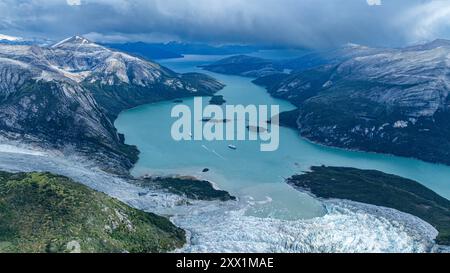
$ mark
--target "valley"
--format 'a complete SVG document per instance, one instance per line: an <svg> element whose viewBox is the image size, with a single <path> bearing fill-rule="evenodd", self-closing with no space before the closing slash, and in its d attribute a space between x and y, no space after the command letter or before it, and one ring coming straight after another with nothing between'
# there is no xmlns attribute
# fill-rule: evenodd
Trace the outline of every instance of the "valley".
<svg viewBox="0 0 450 273"><path fill-rule="evenodd" d="M172 223L186 231L188 243L182 246L178 243L176 251L191 252L425 252L441 251L434 241L438 234L435 228L417 217L391 209L342 200L321 200L296 190L285 183L286 178L318 165L343 166L365 169L375 169L415 180L446 198L450 197L448 182L450 167L406 158L338 149L317 145L300 138L295 130L280 126L280 148L274 153L261 153L258 142L221 141L215 142L174 142L170 135L171 118L170 111L175 103L192 104L195 96L222 96L223 108L228 104L252 104L279 105L282 111L296 111L298 105L279 98L253 82L251 77L226 75L203 71L200 67L220 59L224 56L187 55L181 59L161 60L162 66L103 48L78 36L54 45L52 50L31 47L3 48L0 62L3 73L5 95L0 113L5 117L1 128L3 145L0 151L0 169L9 172L49 172L69 177L93 189L107 194L135 208L168 217ZM286 75L274 74L260 78L258 84L268 86L266 79L286 80ZM56 54L65 60L45 61L43 65L39 56ZM25 65L24 57L39 59L32 66ZM11 72L18 67L24 69L19 76ZM60 61L57 71L47 65ZM80 58L67 55L71 51L79 52ZM339 232L330 232L329 226L339 227ZM18 51L25 50L26 54L12 57ZM402 128L405 123L399 122L395 127ZM153 179L144 184L145 176ZM27 54L34 51L36 56Z"/></svg>

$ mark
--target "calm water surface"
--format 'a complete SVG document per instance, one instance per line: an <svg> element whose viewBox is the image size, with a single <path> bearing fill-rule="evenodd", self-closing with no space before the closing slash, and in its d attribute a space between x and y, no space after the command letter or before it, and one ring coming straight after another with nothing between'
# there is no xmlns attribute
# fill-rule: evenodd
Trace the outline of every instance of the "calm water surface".
<svg viewBox="0 0 450 273"><path fill-rule="evenodd" d="M280 127L280 146L276 152L261 152L259 141L185 141L175 142L170 135L172 123L176 120L171 117L171 110L176 104L170 101L145 105L123 112L116 121L116 126L120 132L126 135L126 143L137 145L141 152L140 159L132 171L133 175L138 176L146 174L161 175L175 174L192 175L212 181L220 188L231 192L252 205L247 213L251 215L284 219L312 218L324 214L320 202L309 196L293 189L284 182L284 178L308 169L312 165L346 166L367 169L374 169L413 179L422 183L445 197L450 198L450 167L427 163L417 160L386 155L342 150L313 144L301 138L295 130ZM230 76L201 71L197 66L222 58L224 56L199 56L191 55L181 59L162 60L162 64L178 72L202 72L211 75L227 86L217 94L223 95L228 104L247 104L280 105L281 112L295 108L289 102L273 98L264 89L251 83L251 79L238 76ZM193 98L183 99L183 104L193 106ZM229 144L235 145L237 150L228 149ZM210 172L202 173L203 168L209 168ZM208 103L208 98L204 98L204 104Z"/></svg>

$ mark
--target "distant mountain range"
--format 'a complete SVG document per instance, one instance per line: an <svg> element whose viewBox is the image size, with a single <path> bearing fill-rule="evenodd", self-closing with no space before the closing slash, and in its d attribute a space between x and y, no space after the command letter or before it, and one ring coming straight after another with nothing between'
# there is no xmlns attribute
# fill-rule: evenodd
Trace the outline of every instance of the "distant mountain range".
<svg viewBox="0 0 450 273"><path fill-rule="evenodd" d="M25 38L13 36L8 35L0 34L0 44L21 45L36 45L47 46L55 43L50 40L45 38Z"/></svg>
<svg viewBox="0 0 450 273"><path fill-rule="evenodd" d="M252 46L230 45L213 46L211 45L196 43L183 43L179 42L159 43L131 42L126 43L110 43L104 44L104 46L132 54L144 58L152 60L175 58L179 58L185 55L221 55L244 54L250 53L258 50L258 48Z"/></svg>
<svg viewBox="0 0 450 273"><path fill-rule="evenodd" d="M132 54L136 56L151 60L165 59L176 58L182 58L183 55L169 50L164 47L164 44L156 44L140 42L135 42L133 43L106 44L105 46L113 49L118 50Z"/></svg>
<svg viewBox="0 0 450 273"><path fill-rule="evenodd" d="M354 44L347 44L336 49L318 51L314 51L308 50L296 57L292 58L277 60L279 59L268 59L240 54L228 57L210 64L201 66L206 70L218 73L227 74L238 75L246 77L261 77L275 74L284 73L297 72L328 64L335 64L356 57L379 53L385 51L389 51L389 49L385 49L371 48Z"/></svg>
<svg viewBox="0 0 450 273"><path fill-rule="evenodd" d="M0 41L9 41L11 42L18 41L22 40L22 38L8 35L0 34Z"/></svg>
<svg viewBox="0 0 450 273"><path fill-rule="evenodd" d="M203 69L217 73L236 75L247 77L259 77L266 76L274 74L282 73L283 69L278 64L276 61L262 58L244 55L239 55L226 58L213 63L201 66Z"/></svg>
<svg viewBox="0 0 450 273"><path fill-rule="evenodd" d="M113 172L125 173L137 159L137 149L123 143L123 137L117 134L112 122L122 110L146 103L167 99L197 95L211 95L224 86L209 76L195 73L178 74L153 62L148 61L93 43L83 37L75 36L48 47L0 44L0 136L10 139L30 142L38 145L82 153L98 161L103 168Z"/></svg>

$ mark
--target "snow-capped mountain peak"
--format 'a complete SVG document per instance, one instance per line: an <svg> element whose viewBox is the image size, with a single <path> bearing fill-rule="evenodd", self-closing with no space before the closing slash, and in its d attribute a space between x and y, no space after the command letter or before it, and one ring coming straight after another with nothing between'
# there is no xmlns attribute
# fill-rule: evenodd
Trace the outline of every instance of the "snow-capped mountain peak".
<svg viewBox="0 0 450 273"><path fill-rule="evenodd" d="M437 39L435 40L427 43L411 46L405 49L407 50L414 51L421 51L434 49L443 47L448 48L450 48L450 40L442 39Z"/></svg>
<svg viewBox="0 0 450 273"><path fill-rule="evenodd" d="M154 89L154 85L160 85L161 89L166 88L172 92L197 92L197 88L191 85L191 81L183 79L183 76L163 67L156 63L138 58L119 51L115 51L92 42L82 36L73 36L55 44L49 47L11 45L0 45L0 96L2 91L12 92L17 89L19 79L24 82L29 79L42 80L48 82L54 81L84 84L99 84L111 86L119 84L124 84L146 89Z"/></svg>
<svg viewBox="0 0 450 273"><path fill-rule="evenodd" d="M345 45L342 47L346 48L354 48L358 49L359 48L363 48L365 49L369 47L360 44L354 43L349 42L350 43L343 44Z"/></svg>
<svg viewBox="0 0 450 273"><path fill-rule="evenodd" d="M65 46L69 46L78 45L76 46L89 44L93 45L95 43L93 43L87 39L81 36L76 35L65 39L51 46L53 48L59 48Z"/></svg>
<svg viewBox="0 0 450 273"><path fill-rule="evenodd" d="M5 40L14 42L15 41L19 41L23 39L19 37L17 37L11 36L2 34L0 34L0 40Z"/></svg>

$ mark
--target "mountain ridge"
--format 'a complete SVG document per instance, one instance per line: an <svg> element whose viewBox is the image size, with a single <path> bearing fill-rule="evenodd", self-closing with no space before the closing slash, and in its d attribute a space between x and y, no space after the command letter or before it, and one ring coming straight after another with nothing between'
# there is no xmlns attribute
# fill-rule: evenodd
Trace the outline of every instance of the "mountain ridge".
<svg viewBox="0 0 450 273"><path fill-rule="evenodd" d="M137 159L137 148L123 144L123 137L118 134L113 124L114 120L121 111L142 104L163 100L196 95L210 95L221 89L223 85L212 78L202 74L178 74L158 64L98 45L80 36L74 36L48 47L21 45L0 45L0 133L7 138L29 142L39 146L49 146L64 150L67 146L97 161L106 170L125 175Z"/></svg>
<svg viewBox="0 0 450 273"><path fill-rule="evenodd" d="M330 146L367 151L385 153L416 158L431 162L450 164L450 128L446 122L450 117L450 47L440 41L423 45L419 48L392 49L350 58L343 61L279 77L270 76L257 79L255 83L265 86L271 95L288 100L299 108L285 116L288 120L282 121L299 130L300 134L310 140Z"/></svg>

